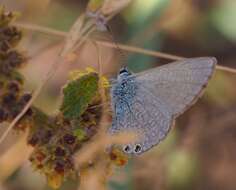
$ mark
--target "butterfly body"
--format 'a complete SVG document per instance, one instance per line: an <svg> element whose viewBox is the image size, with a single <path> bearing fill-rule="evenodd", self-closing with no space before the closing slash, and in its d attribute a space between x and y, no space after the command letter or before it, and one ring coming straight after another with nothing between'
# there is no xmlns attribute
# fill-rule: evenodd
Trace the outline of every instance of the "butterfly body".
<svg viewBox="0 0 236 190"><path fill-rule="evenodd" d="M136 82L134 77L131 77L131 73L126 69L123 69L121 70L116 83L111 89L111 94L114 95L110 98L112 98L112 102L116 102L115 106L114 104L113 107L113 112L114 110L117 117L122 111L122 105L126 104L129 108L132 104L133 100L136 95L136 93L138 86L137 82Z"/></svg>
<svg viewBox="0 0 236 190"><path fill-rule="evenodd" d="M156 145L165 138L174 122L175 118L181 114L197 101L202 93L214 71L216 61L215 58L205 57L199 58L188 59L169 64L137 74L132 74L125 68L121 69L116 81L111 89L111 99L113 114L112 127L108 130L112 135L121 132L134 132L138 134L138 139L134 142L128 144L123 147L124 152L131 154L141 154Z"/></svg>

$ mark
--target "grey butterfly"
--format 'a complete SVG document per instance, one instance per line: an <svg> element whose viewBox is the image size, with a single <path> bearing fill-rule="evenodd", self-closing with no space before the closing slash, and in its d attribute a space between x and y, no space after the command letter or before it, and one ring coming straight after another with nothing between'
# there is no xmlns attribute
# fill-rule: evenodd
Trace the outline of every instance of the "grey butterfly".
<svg viewBox="0 0 236 190"><path fill-rule="evenodd" d="M211 57L202 57L200 58L193 58L175 62L152 69L139 73L133 74L126 68L122 68L120 71L116 81L112 86L111 91L111 99L113 115L112 124L111 128L109 128L109 133L116 134L120 132L133 131L140 135L137 141L123 146L123 151L128 154L140 154L148 150L159 143L165 138L174 122L174 120L196 102L201 95L213 73L217 62L215 58Z"/></svg>

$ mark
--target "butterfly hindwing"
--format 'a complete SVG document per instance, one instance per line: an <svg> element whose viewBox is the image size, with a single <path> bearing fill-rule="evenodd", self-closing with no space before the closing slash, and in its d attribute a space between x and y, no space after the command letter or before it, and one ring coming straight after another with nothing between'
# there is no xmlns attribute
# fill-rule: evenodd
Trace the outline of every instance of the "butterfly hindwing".
<svg viewBox="0 0 236 190"><path fill-rule="evenodd" d="M152 147L156 145L165 138L169 131L173 123L173 118L166 106L156 97L154 97L146 91L146 89L141 86L137 90L137 95L134 99L133 103L130 105L131 109L131 117L135 118L133 119L135 124L133 126L135 131L137 127L139 132L140 130L140 138L133 144L139 144L141 147L140 151L138 152L133 151L134 154L139 154L148 150ZM132 149L135 150L135 148Z"/></svg>
<svg viewBox="0 0 236 190"><path fill-rule="evenodd" d="M138 140L130 144L129 145L129 153L135 154L139 154L149 149L153 146L157 144L165 137L169 130L173 122L173 118L169 111L163 103L157 97L153 97L151 93L147 92L145 88L140 84L136 83L135 77L123 81L114 85L111 94L112 94L113 114L114 112L112 126L109 130L110 134L115 134L119 132L132 132L138 134ZM137 145L141 147L138 150L136 147Z"/></svg>

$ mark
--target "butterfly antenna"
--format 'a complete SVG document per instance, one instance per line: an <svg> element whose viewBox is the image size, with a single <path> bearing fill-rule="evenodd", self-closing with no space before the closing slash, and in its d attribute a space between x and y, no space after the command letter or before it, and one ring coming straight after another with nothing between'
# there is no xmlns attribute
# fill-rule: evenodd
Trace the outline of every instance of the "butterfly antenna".
<svg viewBox="0 0 236 190"><path fill-rule="evenodd" d="M112 40L114 43L120 54L123 59L125 58L125 54L124 53L119 46L118 43L113 34L114 34L111 28L107 23L106 25L107 31L108 31L112 39Z"/></svg>

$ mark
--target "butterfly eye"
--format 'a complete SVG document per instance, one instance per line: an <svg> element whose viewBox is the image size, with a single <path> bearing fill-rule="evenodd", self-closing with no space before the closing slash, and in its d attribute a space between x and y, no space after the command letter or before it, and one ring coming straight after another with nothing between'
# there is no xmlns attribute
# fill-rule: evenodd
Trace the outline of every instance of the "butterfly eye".
<svg viewBox="0 0 236 190"><path fill-rule="evenodd" d="M135 153L140 153L142 149L141 145L140 144L136 144L134 150Z"/></svg>
<svg viewBox="0 0 236 190"><path fill-rule="evenodd" d="M122 68L119 72L119 74L126 73L128 73L127 68Z"/></svg>
<svg viewBox="0 0 236 190"><path fill-rule="evenodd" d="M123 151L126 153L131 153L132 149L130 145L127 145L123 147Z"/></svg>

